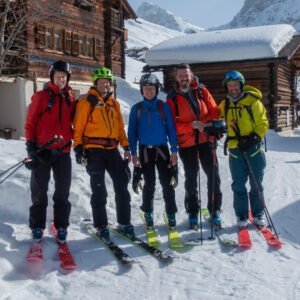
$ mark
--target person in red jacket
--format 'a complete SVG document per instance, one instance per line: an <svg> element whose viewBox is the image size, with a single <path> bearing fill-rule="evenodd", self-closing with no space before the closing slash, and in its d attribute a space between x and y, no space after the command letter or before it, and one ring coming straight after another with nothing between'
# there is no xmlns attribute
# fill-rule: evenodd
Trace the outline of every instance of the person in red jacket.
<svg viewBox="0 0 300 300"><path fill-rule="evenodd" d="M204 131L205 125L208 121L219 118L220 114L216 102L208 90L204 85L198 83L197 77L194 77L189 65L185 64L177 65L176 72L176 87L167 95L167 102L171 108L175 122L178 142L179 146L179 155L184 167L185 175L185 207L189 217L190 229L198 229L198 217L200 206L197 187L197 175L199 171L199 159L203 169L207 176L208 202L207 206L211 216L211 219L214 223L219 225L221 221L220 217L220 213L222 201L222 194L220 188L221 183L219 174L218 161L213 162L213 146L212 148L213 137L207 137ZM215 172L215 183L213 188L213 172Z"/></svg>
<svg viewBox="0 0 300 300"><path fill-rule="evenodd" d="M71 205L68 199L71 182L71 164L70 151L73 137L72 120L74 113L75 105L73 96L68 85L71 74L69 63L62 61L57 61L51 65L49 72L50 74L50 81L44 85L43 90L36 92L32 97L25 123L25 129L26 145L29 159L24 165L31 170L31 179L30 184L32 204L29 210L29 225L32 230L33 240L40 241L42 238L46 223L46 214L48 202L47 191L52 169L55 185L55 189L53 197L54 205L54 224L57 230L57 237L58 242L65 242L69 223L69 218L71 209Z"/></svg>

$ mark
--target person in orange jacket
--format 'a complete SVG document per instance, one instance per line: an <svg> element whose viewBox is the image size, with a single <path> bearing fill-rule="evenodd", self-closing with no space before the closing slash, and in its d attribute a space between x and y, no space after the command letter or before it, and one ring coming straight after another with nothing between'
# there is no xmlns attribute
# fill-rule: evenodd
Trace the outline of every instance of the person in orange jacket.
<svg viewBox="0 0 300 300"><path fill-rule="evenodd" d="M123 230L125 234L134 235L134 229L130 222L131 217L130 196L128 189L129 178L128 169L128 163L131 159L128 140L125 132L123 120L120 109L120 105L111 91L111 86L114 79L110 69L103 67L95 70L92 75L93 85L88 92L87 97L83 97L77 104L74 122L74 149L77 163L81 164L86 161L87 163L86 167L87 171L90 176L90 183L92 192L91 199L91 203L94 226L97 230L97 234L102 238L109 238L108 223L106 208L107 196L107 192L105 184L105 171L108 172L112 180L115 193L117 220L119 227ZM124 149L124 161L122 158L118 148L119 143Z"/></svg>
<svg viewBox="0 0 300 300"><path fill-rule="evenodd" d="M36 92L32 97L25 123L25 130L26 144L29 160L24 164L28 169L32 170L30 184L32 204L30 208L29 225L32 230L33 240L40 241L42 238L46 223L46 216L48 201L47 193L50 176L52 169L55 186L55 191L53 196L54 206L54 224L57 229L57 240L60 242L65 242L67 234L71 205L68 199L71 183L71 160L70 153L73 135L72 122L75 107L74 98L68 85L71 75L70 64L64 61L57 61L51 65L49 72L50 74L50 81L44 85L43 90Z"/></svg>
<svg viewBox="0 0 300 300"><path fill-rule="evenodd" d="M177 66L176 71L176 86L167 96L167 103L170 105L175 122L178 142L179 146L179 156L183 163L185 174L185 207L189 217L190 229L198 229L198 217L200 206L197 187L197 175L199 171L199 159L203 169L207 176L208 200L208 209L210 213L212 221L217 224L221 223L220 215L222 200L222 194L220 188L221 183L218 166L218 161L213 162L213 149L212 144L214 140L212 136L208 137L204 131L205 126L208 121L219 118L220 114L216 102L208 90L204 85L198 83L197 78L193 74L188 64L182 64ZM215 183L213 188L213 172L215 172Z"/></svg>

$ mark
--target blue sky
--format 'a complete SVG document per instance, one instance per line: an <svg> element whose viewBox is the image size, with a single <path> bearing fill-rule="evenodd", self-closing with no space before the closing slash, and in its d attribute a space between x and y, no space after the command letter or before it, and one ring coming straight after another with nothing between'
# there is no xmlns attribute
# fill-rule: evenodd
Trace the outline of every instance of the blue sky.
<svg viewBox="0 0 300 300"><path fill-rule="evenodd" d="M232 19L239 11L242 7L245 1L246 0L210 0L206 1L200 0L150 0L150 2L168 10L188 21L193 24L197 25L204 28L212 27L225 24L232 20ZM139 7L143 0L128 0L128 1L135 11Z"/></svg>

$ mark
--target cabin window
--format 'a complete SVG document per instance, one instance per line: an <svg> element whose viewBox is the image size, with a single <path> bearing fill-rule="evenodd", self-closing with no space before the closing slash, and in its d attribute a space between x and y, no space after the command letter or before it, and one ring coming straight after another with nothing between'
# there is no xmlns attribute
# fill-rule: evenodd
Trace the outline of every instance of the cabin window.
<svg viewBox="0 0 300 300"><path fill-rule="evenodd" d="M79 55L85 56L85 37L81 34L79 34L78 37L79 37L78 41L79 45L78 44L79 50Z"/></svg>
<svg viewBox="0 0 300 300"><path fill-rule="evenodd" d="M60 29L54 29L54 45L53 49L57 51L62 51L63 49L63 31Z"/></svg>
<svg viewBox="0 0 300 300"><path fill-rule="evenodd" d="M64 51L65 53L70 55L71 54L72 46L72 35L70 31L65 31L64 34Z"/></svg>
<svg viewBox="0 0 300 300"><path fill-rule="evenodd" d="M76 6L82 9L84 9L90 11L95 7L95 4L96 0L75 0L74 2L74 6Z"/></svg>
<svg viewBox="0 0 300 300"><path fill-rule="evenodd" d="M51 49L52 47L52 29L50 27L46 27L45 34L45 46L46 48Z"/></svg>
<svg viewBox="0 0 300 300"><path fill-rule="evenodd" d="M73 33L72 40L72 55L77 56L79 53L79 34L75 33Z"/></svg>
<svg viewBox="0 0 300 300"><path fill-rule="evenodd" d="M96 38L95 38L94 42L95 46L94 56L96 60L100 60L101 50L101 44L100 39Z"/></svg>
<svg viewBox="0 0 300 300"><path fill-rule="evenodd" d="M93 57L93 39L91 37L87 36L85 40L86 56L91 57Z"/></svg>
<svg viewBox="0 0 300 300"><path fill-rule="evenodd" d="M116 9L112 8L111 9L111 24L112 28L120 30L121 28L121 24L120 11Z"/></svg>

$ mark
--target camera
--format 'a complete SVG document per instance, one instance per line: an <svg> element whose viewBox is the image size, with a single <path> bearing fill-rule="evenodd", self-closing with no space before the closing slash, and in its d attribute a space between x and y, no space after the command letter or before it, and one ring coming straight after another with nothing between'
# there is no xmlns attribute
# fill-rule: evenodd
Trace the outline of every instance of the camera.
<svg viewBox="0 0 300 300"><path fill-rule="evenodd" d="M218 136L223 135L227 133L227 128L225 122L222 120L214 120L216 119L208 121L204 129L205 134L209 136Z"/></svg>

